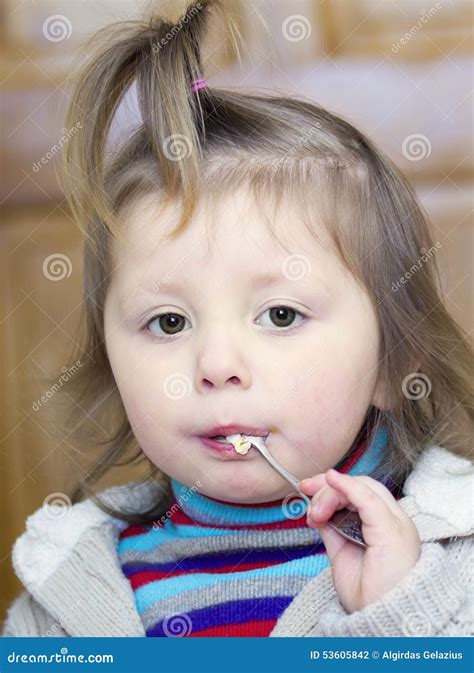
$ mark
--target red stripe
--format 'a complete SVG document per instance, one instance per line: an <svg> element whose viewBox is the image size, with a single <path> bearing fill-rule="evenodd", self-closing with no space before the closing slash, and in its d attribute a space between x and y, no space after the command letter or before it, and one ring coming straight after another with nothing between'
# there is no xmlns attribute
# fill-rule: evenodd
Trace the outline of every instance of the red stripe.
<svg viewBox="0 0 474 673"><path fill-rule="evenodd" d="M149 531L145 529L138 525L131 525L123 530L120 534L119 538L122 539L126 538L140 535L148 533Z"/></svg>
<svg viewBox="0 0 474 673"><path fill-rule="evenodd" d="M195 632L191 631L187 637L261 637L268 637L275 625L276 620L271 620L251 621L240 624L219 625Z"/></svg>
<svg viewBox="0 0 474 673"><path fill-rule="evenodd" d="M236 507L249 508L261 507L262 508L279 506L283 506L284 498L268 502L260 503L235 503L218 499L212 498L208 496L203 496L207 499L221 504L230 505L235 505Z"/></svg>
<svg viewBox="0 0 474 673"><path fill-rule="evenodd" d="M249 529L257 531L264 530L282 530L307 527L305 514L297 519L288 519L266 524L257 524L253 525L249 524L235 525L232 526L223 524L221 527L227 530L244 530L248 531ZM192 519L180 510L176 510L170 517L174 524L181 525L187 525L202 528L207 528L214 529L217 525L198 522ZM131 525L120 534L120 539L123 539L149 533L150 531L137 526ZM154 528L164 528L164 523L160 521L155 523Z"/></svg>
<svg viewBox="0 0 474 673"><path fill-rule="evenodd" d="M223 524L219 526L229 530L250 530L265 530L288 529L302 527L306 527L306 513L296 519L286 519L265 524L254 524L244 523L240 525L229 525ZM215 529L217 524L199 522L191 518L184 512L180 509L176 509L171 516L172 521L177 524L186 525L191 525L196 527L209 528Z"/></svg>

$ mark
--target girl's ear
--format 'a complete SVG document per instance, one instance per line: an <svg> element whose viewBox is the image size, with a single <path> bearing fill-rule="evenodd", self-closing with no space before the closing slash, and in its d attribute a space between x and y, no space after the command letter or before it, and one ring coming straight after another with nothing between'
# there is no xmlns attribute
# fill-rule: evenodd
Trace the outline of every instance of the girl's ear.
<svg viewBox="0 0 474 673"><path fill-rule="evenodd" d="M381 410L386 411L390 410L392 408L393 404L387 387L380 374L379 375L373 394L371 404ZM417 360L411 365L410 370L407 374L408 375L418 372L421 365L421 360Z"/></svg>

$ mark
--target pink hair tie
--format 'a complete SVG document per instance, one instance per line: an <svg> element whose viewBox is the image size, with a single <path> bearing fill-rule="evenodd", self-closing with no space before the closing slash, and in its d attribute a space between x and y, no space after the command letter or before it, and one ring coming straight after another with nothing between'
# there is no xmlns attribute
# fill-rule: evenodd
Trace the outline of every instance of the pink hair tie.
<svg viewBox="0 0 474 673"><path fill-rule="evenodd" d="M208 86L208 82L204 79L200 78L202 79L197 79L192 81L191 91L194 93L201 89L205 88Z"/></svg>

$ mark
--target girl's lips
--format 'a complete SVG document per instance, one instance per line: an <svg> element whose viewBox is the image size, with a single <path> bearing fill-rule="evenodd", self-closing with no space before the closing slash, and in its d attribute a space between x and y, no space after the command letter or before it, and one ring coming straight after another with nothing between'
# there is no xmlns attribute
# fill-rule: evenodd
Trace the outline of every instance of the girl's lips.
<svg viewBox="0 0 474 673"><path fill-rule="evenodd" d="M254 455L256 452L253 446L250 448L246 454L240 454L236 452L233 445L229 443L220 442L216 440L211 439L207 437L198 437L204 446L217 452L224 456L238 460L246 459L250 456Z"/></svg>

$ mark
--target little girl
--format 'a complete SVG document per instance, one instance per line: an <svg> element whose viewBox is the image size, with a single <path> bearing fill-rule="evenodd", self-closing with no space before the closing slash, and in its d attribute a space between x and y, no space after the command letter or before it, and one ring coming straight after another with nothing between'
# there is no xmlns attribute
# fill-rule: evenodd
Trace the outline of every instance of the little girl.
<svg viewBox="0 0 474 673"><path fill-rule="evenodd" d="M66 392L76 403L67 427L87 437L87 451L106 445L60 517L45 506L30 517L13 550L13 567L26 589L8 610L4 636L469 636L474 632L469 595L473 541L472 495L473 473L469 444L472 419L472 355L465 337L442 304L430 231L413 192L394 164L354 126L312 102L289 97L252 95L212 87L204 78L200 54L206 27L217 2L200 0L175 25L158 18L115 25L99 32L87 50L88 59L73 93L67 125L78 128L65 149L66 182L72 211L85 232L84 303L87 338L83 350L72 357L82 363ZM311 501L310 509L255 448L241 456L227 438L238 433L263 436L270 453L292 474ZM132 135L111 141L110 128L125 94L135 86L142 116ZM112 467L142 460L151 468L145 478L98 492L99 481ZM359 514L366 546L347 540L328 523L342 507Z"/></svg>

